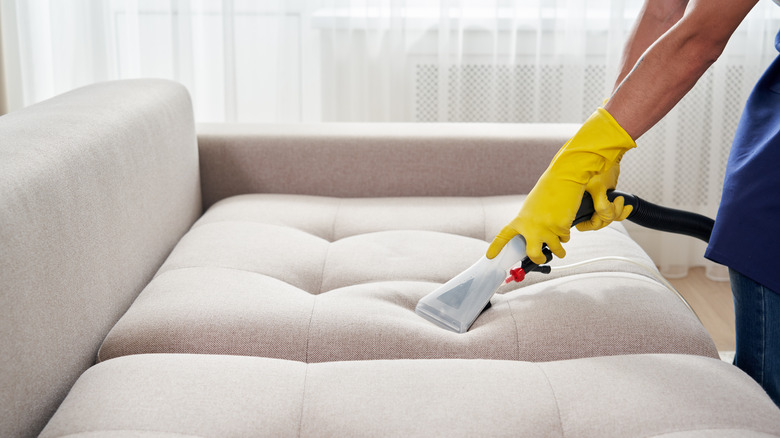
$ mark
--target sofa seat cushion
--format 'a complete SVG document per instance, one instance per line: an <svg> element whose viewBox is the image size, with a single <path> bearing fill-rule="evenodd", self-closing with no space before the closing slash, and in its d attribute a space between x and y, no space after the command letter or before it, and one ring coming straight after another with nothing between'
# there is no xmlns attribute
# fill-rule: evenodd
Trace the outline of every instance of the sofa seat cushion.
<svg viewBox="0 0 780 438"><path fill-rule="evenodd" d="M565 265L605 256L620 256L549 274L529 274L523 283L504 286L468 333L458 334L443 330L413 313L418 300L484 256L489 241L516 212L524 197L344 199L289 195L245 195L226 199L210 208L179 243L155 277L107 337L100 350L99 360L138 353L202 353L248 355L312 362L369 359L472 358L542 361L619 354L648 353L683 353L718 357L713 342L699 321L678 295L655 279L658 274L647 256L618 223L598 232L573 233L566 258L552 264Z"/></svg>
<svg viewBox="0 0 780 438"><path fill-rule="evenodd" d="M540 436L613 437L780 436L780 412L756 383L736 368L716 359L685 355L645 355L604 357L542 363L461 359L329 362L313 364L275 359L214 355L158 355L129 356L100 363L84 373L40 436L44 438L104 436L274 436Z"/></svg>

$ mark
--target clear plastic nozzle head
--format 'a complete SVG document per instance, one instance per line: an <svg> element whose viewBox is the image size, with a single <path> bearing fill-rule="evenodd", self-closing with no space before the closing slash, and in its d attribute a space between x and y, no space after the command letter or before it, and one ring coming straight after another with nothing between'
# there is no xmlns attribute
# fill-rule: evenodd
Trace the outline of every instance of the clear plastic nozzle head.
<svg viewBox="0 0 780 438"><path fill-rule="evenodd" d="M493 260L483 256L473 265L449 281L421 299L418 303L415 311L419 315L445 329L459 333L465 333L487 305L493 295L506 279L508 270L525 258L526 246L524 238L519 235L511 239L498 255Z"/></svg>

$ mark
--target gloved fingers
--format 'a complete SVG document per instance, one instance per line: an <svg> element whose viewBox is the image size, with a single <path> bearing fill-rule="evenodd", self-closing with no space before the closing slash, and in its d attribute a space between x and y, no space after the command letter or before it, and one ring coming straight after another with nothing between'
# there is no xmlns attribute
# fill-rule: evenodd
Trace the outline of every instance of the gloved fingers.
<svg viewBox="0 0 780 438"><path fill-rule="evenodd" d="M541 264L547 262L546 257L541 250L546 243L552 253L559 258L565 257L566 252L561 244L570 241L570 233L566 230L562 230L559 235L552 231L539 231L535 233L527 231L523 236L526 241L526 254L534 263ZM504 227L498 234L490 245L485 256L489 259L495 258L512 238L520 233L511 224Z"/></svg>
<svg viewBox="0 0 780 438"><path fill-rule="evenodd" d="M599 190L595 190L590 193L594 201L594 213L589 220L580 223L576 226L579 231L594 231L605 227L615 219L616 215L616 205L610 202L606 194L606 188L602 185Z"/></svg>
<svg viewBox="0 0 780 438"><path fill-rule="evenodd" d="M551 252L558 258L564 258L566 254L561 242L568 242L570 237L568 233L564 235L560 236L556 235L551 232L544 237L543 242L546 243ZM542 264L547 261L543 254L540 258ZM535 263L540 264L540 263L533 259L532 259ZM539 250L541 255L541 247Z"/></svg>
<svg viewBox="0 0 780 438"><path fill-rule="evenodd" d="M546 257L542 251L543 245L544 243L540 240L532 239L528 239L526 243L526 254L530 260L538 265L546 263Z"/></svg>
<svg viewBox="0 0 780 438"><path fill-rule="evenodd" d="M546 243L553 254L560 258L566 257L562 244L568 241L571 225L585 189L594 197L595 216L590 219L590 227L602 227L619 216L606 196L606 190L615 187L619 173L619 162L624 152L636 146L634 141L606 110L599 108L558 152L526 198L517 217L511 223L512 233L501 232L491 244L486 254L490 258L495 258L508 241L516 234L522 234L527 243L526 249L528 257L537 262L544 262L545 257L542 253L542 244Z"/></svg>
<svg viewBox="0 0 780 438"><path fill-rule="evenodd" d="M594 231L602 228L609 224L607 222L603 221L598 215L594 214L589 220L581 222L576 224L576 228L580 231L584 232L585 231Z"/></svg>
<svg viewBox="0 0 780 438"><path fill-rule="evenodd" d="M625 199L621 196L617 196L612 202L612 204L614 208L615 213L615 217L619 217L622 213L623 207L624 209Z"/></svg>
<svg viewBox="0 0 780 438"><path fill-rule="evenodd" d="M608 187L601 185L597 190L589 191L593 200L594 206L594 213L604 224L603 226L607 225L617 217L616 211L618 210L617 205L609 201L606 192ZM622 200L620 208L622 209ZM621 201L622 197L620 197Z"/></svg>
<svg viewBox="0 0 780 438"><path fill-rule="evenodd" d="M605 227L617 217L619 212L615 205L611 202L607 196L607 190L615 188L619 177L620 169L618 161L600 173L592 177L588 182L585 189L590 195L593 201L594 213L589 220L577 224L577 230L584 231L596 230Z"/></svg>
<svg viewBox="0 0 780 438"><path fill-rule="evenodd" d="M512 238L518 234L518 233L514 228L509 225L507 225L499 232L491 243L486 253L486 257L489 259L495 258L501 251L504 247Z"/></svg>
<svg viewBox="0 0 780 438"><path fill-rule="evenodd" d="M622 221L626 219L631 214L633 210L633 206L629 205L626 205L623 209L621 215L620 213L619 217L614 220L618 221Z"/></svg>
<svg viewBox="0 0 780 438"><path fill-rule="evenodd" d="M616 207L616 212L617 216L615 221L621 221L626 219L630 215L633 210L633 206L624 204L625 200L622 196L615 198L614 203Z"/></svg>
<svg viewBox="0 0 780 438"><path fill-rule="evenodd" d="M621 196L615 198L611 205L613 206L614 212L614 221L621 221L626 219L633 210L633 206L629 205L625 205L625 199ZM594 214L590 220L582 222L576 225L576 228L580 231L592 231L600 229L608 225L613 221L603 221L598 215Z"/></svg>

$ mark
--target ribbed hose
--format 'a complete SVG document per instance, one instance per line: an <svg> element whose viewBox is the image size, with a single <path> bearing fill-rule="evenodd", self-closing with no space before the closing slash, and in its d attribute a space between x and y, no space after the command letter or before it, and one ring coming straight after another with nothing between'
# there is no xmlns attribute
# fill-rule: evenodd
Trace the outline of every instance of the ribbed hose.
<svg viewBox="0 0 780 438"><path fill-rule="evenodd" d="M664 207L645 201L634 195L616 191L610 191L607 196L612 202L616 197L623 196L626 205L633 205L633 210L627 219L644 227L661 231L687 235L708 242L714 225L714 219L695 213ZM584 196L573 225L589 219L594 212L593 202L589 193L585 192Z"/></svg>
<svg viewBox="0 0 780 438"><path fill-rule="evenodd" d="M698 214L690 212L668 208L651 203L634 196L635 204L632 204L634 209L627 219L639 225L652 229L691 236L709 243L710 238L714 224L714 220L708 217Z"/></svg>

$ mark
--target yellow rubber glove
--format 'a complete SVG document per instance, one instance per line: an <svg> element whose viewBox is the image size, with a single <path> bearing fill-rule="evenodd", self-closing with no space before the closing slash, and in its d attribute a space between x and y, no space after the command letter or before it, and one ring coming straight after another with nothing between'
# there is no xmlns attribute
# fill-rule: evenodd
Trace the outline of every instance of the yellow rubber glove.
<svg viewBox="0 0 780 438"><path fill-rule="evenodd" d="M566 255L562 245L569 240L571 225L578 209L588 182L595 176L602 174L618 162L624 152L636 146L633 140L605 109L599 107L586 121L575 135L560 149L527 197L516 218L501 230L489 247L486 256L491 259L497 255L510 239L519 233L525 238L527 255L535 263L540 264L546 261L541 249L545 243L557 257L562 258Z"/></svg>
<svg viewBox="0 0 780 438"><path fill-rule="evenodd" d="M594 215L587 221L581 222L576 225L576 228L581 231L598 230L608 225L613 221L623 221L632 211L634 206L628 205L624 205L624 199L622 196L615 198L614 202L610 202L607 196L607 191L616 187L620 169L619 165L622 154L613 165L608 169L602 173L591 178L586 185L585 189L592 197L595 211Z"/></svg>

